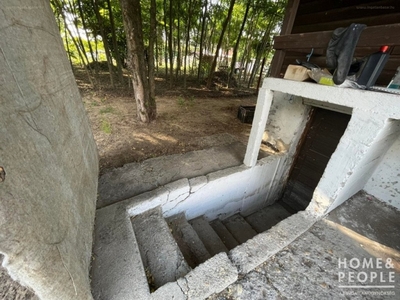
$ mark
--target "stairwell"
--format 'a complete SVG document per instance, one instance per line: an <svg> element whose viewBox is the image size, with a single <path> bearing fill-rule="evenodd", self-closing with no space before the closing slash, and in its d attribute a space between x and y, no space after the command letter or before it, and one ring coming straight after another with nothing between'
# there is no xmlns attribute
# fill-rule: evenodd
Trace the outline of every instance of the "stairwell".
<svg viewBox="0 0 400 300"><path fill-rule="evenodd" d="M114 229L103 219L102 225L104 228L96 231L97 246L94 250L94 259L92 269L92 284L94 299L133 299L131 295L135 294L134 299L181 299L176 296L182 294L189 295L186 299L202 299L206 296L219 291L237 279L238 271L227 256L233 249L253 238L258 234L266 231L291 215L280 203L275 203L247 216L242 216L239 212L223 220L217 219L208 221L204 215L187 221L184 212L164 219L161 207L159 206L134 216L119 218L118 207L110 220L114 225ZM117 232L122 235L118 238L114 237Z"/></svg>
<svg viewBox="0 0 400 300"><path fill-rule="evenodd" d="M224 220L217 219L210 222L203 216L187 221L183 213L166 219L172 234L188 265L193 269L208 259L222 252L227 253L237 246L244 243L258 234L267 230L291 215L282 205L276 203L245 217L238 213Z"/></svg>

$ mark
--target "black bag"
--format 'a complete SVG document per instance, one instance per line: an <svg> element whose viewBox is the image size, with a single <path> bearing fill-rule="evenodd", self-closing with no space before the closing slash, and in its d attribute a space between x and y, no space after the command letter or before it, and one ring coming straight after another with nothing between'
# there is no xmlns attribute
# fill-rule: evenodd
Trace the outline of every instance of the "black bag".
<svg viewBox="0 0 400 300"><path fill-rule="evenodd" d="M360 36L362 31L366 26L365 24L358 24L352 23L349 27L345 28L338 28L333 31L332 37L328 45L326 56L326 62L328 68L335 69L333 76L333 80L335 84L339 85L343 83L348 75L353 59L354 52Z"/></svg>

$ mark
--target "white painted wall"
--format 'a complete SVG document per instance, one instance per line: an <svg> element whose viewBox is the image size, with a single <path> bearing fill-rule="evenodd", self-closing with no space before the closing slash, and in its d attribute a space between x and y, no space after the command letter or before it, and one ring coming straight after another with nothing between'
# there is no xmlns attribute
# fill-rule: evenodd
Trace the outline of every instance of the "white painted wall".
<svg viewBox="0 0 400 300"><path fill-rule="evenodd" d="M400 136L398 133L397 138L389 149L384 156L378 167L376 169L365 186L364 189L366 192L391 205L399 209L400 209L400 161L399 157L400 149Z"/></svg>
<svg viewBox="0 0 400 300"><path fill-rule="evenodd" d="M353 89L332 87L309 83L292 81L274 78L266 78L263 83L263 88L268 96L269 91L273 91L274 95L273 103L279 97L277 92L293 95L315 100L328 109L342 107L352 111L352 117L347 128L330 160L320 181L314 193L313 198L307 210L318 215L324 215L342 203L354 194L365 187L370 193L374 194L372 180L374 172L385 173L389 175L381 176L382 183L393 187L389 199L387 195L389 188L380 183L375 184L382 185L381 189L387 189L385 196L380 197L387 199L389 204L390 198L398 197L398 182L390 174L397 176L398 164L393 164L393 168L387 170L384 164L380 164L381 160L390 161L395 160L394 150L389 151L388 156L384 156L386 152L399 135L400 106L396 95ZM290 128L292 119L288 118L286 126L282 127L275 125L284 122L288 115L278 107L275 113L273 104L270 109L271 113L269 117L270 130L274 135L284 137L284 131L280 132L282 128ZM252 125L258 124L256 119ZM290 146L297 145L295 141Z"/></svg>
<svg viewBox="0 0 400 300"><path fill-rule="evenodd" d="M264 158L258 161L255 167L249 168L243 165L211 173L206 176L202 176L190 179L182 179L154 190L126 200L127 210L129 215L133 216L160 205L162 207L164 216L167 217L175 215L181 212L185 212L187 219L192 219L202 215L211 220L218 218L224 219L240 211L243 215L248 215L262 207L272 204L276 200L276 192L280 190L279 184L281 184L279 170L281 166L281 162L285 160L285 155L276 155Z"/></svg>

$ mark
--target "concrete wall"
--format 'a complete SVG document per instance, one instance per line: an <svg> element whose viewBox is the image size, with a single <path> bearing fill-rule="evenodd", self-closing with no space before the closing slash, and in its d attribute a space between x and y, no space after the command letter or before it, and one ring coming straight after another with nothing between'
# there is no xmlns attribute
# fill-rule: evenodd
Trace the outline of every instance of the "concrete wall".
<svg viewBox="0 0 400 300"><path fill-rule="evenodd" d="M400 149L400 136L398 132L397 138L389 149L386 153L367 183L364 188L366 192L391 205L400 210L400 161L399 157Z"/></svg>
<svg viewBox="0 0 400 300"><path fill-rule="evenodd" d="M285 159L285 155L277 155L264 158L258 161L255 167L249 168L243 165L238 167L234 167L211 173L206 176L202 176L190 179L182 179L166 185L157 189L126 200L129 215L136 215L155 207L161 205L165 217L172 216L181 212L185 212L188 219L194 218L198 216L204 215L210 220L218 218L224 219L238 212L248 215L260 208L273 203L281 188L280 174L276 171L280 169L281 164Z"/></svg>
<svg viewBox="0 0 400 300"><path fill-rule="evenodd" d="M307 210L318 215L324 215L341 204L354 194L365 187L371 192L372 186L369 182L376 169L380 165L377 172L383 173L388 171L393 174L397 172L396 165L389 170L384 170L385 166L380 163L387 151L399 135L400 106L398 104L398 96L389 94L345 88L332 87L310 83L292 81L273 78L266 78L263 83L265 101L272 101L271 92L277 95L277 92L282 92L288 95L294 95L314 100L315 105L334 110L340 108L352 112L352 116L347 128L330 160L314 193L313 198ZM386 181L386 185L393 186L393 192L399 182L388 175L382 178L382 183ZM253 122L253 126L262 126L260 118ZM253 138L252 145L257 145L257 137ZM385 159L394 159L394 154ZM280 120L284 120L284 116L280 116ZM392 192L391 197L397 196ZM265 110L270 109L266 105Z"/></svg>
<svg viewBox="0 0 400 300"><path fill-rule="evenodd" d="M0 252L6 255L3 264L14 279L32 288L41 299L91 299L88 271L91 257L92 237L97 189L98 160L96 147L75 80L64 50L52 10L47 0L5 0L1 2L0 19L0 117L0 165L6 170L4 180L0 180Z"/></svg>
<svg viewBox="0 0 400 300"><path fill-rule="evenodd" d="M341 204L356 193L363 189L382 159L384 155L398 135L399 129L399 122L381 119L381 117L376 117L371 113L354 109L351 119L347 128L330 160L318 185L314 193L313 200L309 208L321 212L329 212Z"/></svg>

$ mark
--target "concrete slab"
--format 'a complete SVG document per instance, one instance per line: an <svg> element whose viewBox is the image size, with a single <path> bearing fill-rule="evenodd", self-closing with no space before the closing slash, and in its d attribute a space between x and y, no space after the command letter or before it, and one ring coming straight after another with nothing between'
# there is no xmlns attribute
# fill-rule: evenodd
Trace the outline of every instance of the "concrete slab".
<svg viewBox="0 0 400 300"><path fill-rule="evenodd" d="M119 201L123 200L183 178L192 178L208 174L215 171L222 169L241 165L243 160L246 146L239 142L235 142L226 145L216 146L208 149L190 152L183 154L165 156L149 159L140 163L130 163L120 168L114 169L100 177L99 182L97 208L103 207Z"/></svg>
<svg viewBox="0 0 400 300"><path fill-rule="evenodd" d="M218 235L210 225L209 222L202 217L197 217L199 218L194 219L189 222L198 235L199 237L210 254L212 256L222 252L229 253L227 248Z"/></svg>
<svg viewBox="0 0 400 300"><path fill-rule="evenodd" d="M313 224L310 228L292 242L246 274L219 294L212 295L208 300L233 299L364 299L397 299L400 294L400 254L399 248L400 212L392 207L386 207L378 200L368 195L359 193L329 215ZM297 214L289 218L296 218ZM251 249L249 244L247 250Z"/></svg>
<svg viewBox="0 0 400 300"><path fill-rule="evenodd" d="M225 226L220 220L216 219L210 223L210 225L218 235L229 250L233 249L234 248L239 245L239 243Z"/></svg>
<svg viewBox="0 0 400 300"><path fill-rule="evenodd" d="M284 207L278 203L274 203L274 204L266 207L244 218L258 233L264 232L274 226L278 223L291 215Z"/></svg>
<svg viewBox="0 0 400 300"><path fill-rule="evenodd" d="M223 220L223 223L225 226L239 243L240 244L241 244L252 238L257 235L257 233L246 221L241 215L237 214L232 216L227 219Z"/></svg>
<svg viewBox="0 0 400 300"><path fill-rule="evenodd" d="M0 253L0 299L8 299L39 300L35 293L28 288L21 285L17 282L12 279L5 268L1 266L4 257Z"/></svg>
<svg viewBox="0 0 400 300"><path fill-rule="evenodd" d="M94 299L105 299L112 300L129 299L133 294L139 299L146 299L150 293L138 246L131 223L124 207L119 205L115 205L98 210L96 216L96 222L94 230L94 242L92 258L91 277L91 286Z"/></svg>
<svg viewBox="0 0 400 300"><path fill-rule="evenodd" d="M188 300L202 300L214 293L221 291L230 284L236 281L238 277L238 273L236 267L231 262L225 253L221 253L216 255L193 270L183 278L179 279L177 282L186 295Z"/></svg>
<svg viewBox="0 0 400 300"><path fill-rule="evenodd" d="M168 226L162 215L161 208L159 207L142 214L131 218L132 225L138 242L141 255L144 266L151 275L152 283L154 283L154 288L156 289L169 282L174 282L179 278L187 274L190 270L177 244L171 234Z"/></svg>
<svg viewBox="0 0 400 300"><path fill-rule="evenodd" d="M193 268L204 262L211 257L210 253L209 253L201 240L191 225L187 221L183 213L174 216L167 219L168 224L172 232L172 234L180 248L185 259L191 268Z"/></svg>

